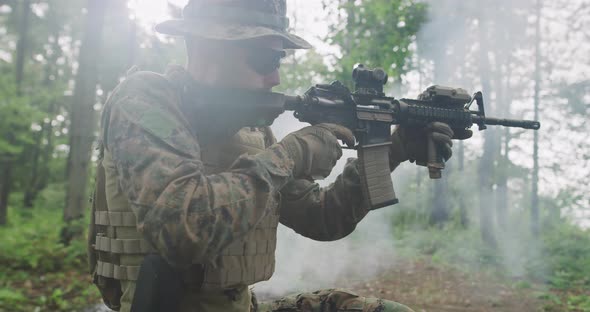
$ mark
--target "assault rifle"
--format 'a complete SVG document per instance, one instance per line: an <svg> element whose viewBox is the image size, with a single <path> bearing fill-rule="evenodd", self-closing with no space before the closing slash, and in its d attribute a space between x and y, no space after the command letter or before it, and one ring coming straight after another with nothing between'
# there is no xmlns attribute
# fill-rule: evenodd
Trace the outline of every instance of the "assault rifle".
<svg viewBox="0 0 590 312"><path fill-rule="evenodd" d="M284 109L294 111L294 115L298 120L312 124L323 123L333 123L345 126L353 131L358 142L354 148L358 153L359 163L364 195L368 198L371 210L394 204L398 202L394 191L389 169L389 151L391 131L391 125L399 125L420 127L436 121L449 124L452 129L468 129L475 123L481 131L488 125L496 125L537 130L541 127L538 121L491 118L486 116L482 92L476 92L472 97L464 89L439 86L431 86L422 93L418 99L397 99L385 96L383 88L388 79L387 74L381 69L368 69L359 64L353 71L353 78L355 85L355 92L350 92L348 88L338 81L328 84L319 84L311 88L302 96L285 96ZM441 177L441 172L444 167L444 161L431 138L428 144L428 167L430 178L436 179ZM470 110L474 101L477 105L477 110Z"/></svg>
<svg viewBox="0 0 590 312"><path fill-rule="evenodd" d="M207 106L209 115L227 116L227 127L233 127L230 132L234 133L242 127L271 125L276 117L286 110L294 111L294 116L300 121L312 124L331 123L342 125L352 130L358 142L353 148L357 150L364 195L368 200L372 210L397 203L389 168L389 151L392 125L401 125L411 127L421 127L436 121L446 123L455 129L467 129L476 124L480 130L485 130L488 124L537 130L541 127L538 121L503 119L486 117L482 92L476 92L472 97L464 89L439 86L431 86L416 99L398 99L386 96L382 90L388 79L383 69L368 69L359 64L353 71L355 91L351 91L338 81L327 84L319 84L311 88L301 96L291 96L278 93L237 90L230 92L224 89L212 91L219 105ZM428 167L430 178L436 179L441 177L441 172L444 167L444 159L438 152L434 143L431 139L428 145ZM477 110L470 109L473 103L477 104Z"/></svg>

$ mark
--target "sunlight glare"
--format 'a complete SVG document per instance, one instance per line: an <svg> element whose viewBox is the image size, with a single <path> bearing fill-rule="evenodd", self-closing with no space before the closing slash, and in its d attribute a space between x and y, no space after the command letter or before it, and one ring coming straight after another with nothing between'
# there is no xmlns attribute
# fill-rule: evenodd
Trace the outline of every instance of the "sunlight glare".
<svg viewBox="0 0 590 312"><path fill-rule="evenodd" d="M168 8L168 3L171 3L182 8L189 1L187 0L130 0L128 2L128 7L131 12L130 18L137 19L140 24L147 28L152 28L156 24L171 18Z"/></svg>

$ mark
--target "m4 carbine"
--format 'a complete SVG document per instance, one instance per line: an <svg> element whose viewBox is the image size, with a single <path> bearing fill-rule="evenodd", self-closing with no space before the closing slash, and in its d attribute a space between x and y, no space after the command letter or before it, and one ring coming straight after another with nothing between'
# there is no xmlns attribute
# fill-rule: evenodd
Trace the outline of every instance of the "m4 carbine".
<svg viewBox="0 0 590 312"><path fill-rule="evenodd" d="M490 118L485 115L484 103L482 93L478 92L471 96L463 89L438 86L430 86L416 99L397 99L384 95L383 88L388 78L383 69L368 69L359 64L353 71L355 91L351 91L338 81L328 84L319 84L311 88L301 96L292 96L279 93L239 90L230 91L223 89L213 91L218 105L207 106L208 113L212 115L227 116L225 123L232 133L245 126L269 126L275 118L286 110L294 111L294 116L300 121L312 124L331 123L342 125L352 130L358 142L353 148L358 151L360 173L364 194L372 210L397 203L389 168L389 151L391 143L391 125L399 125L409 127L423 127L433 122L444 122L454 129L469 129L474 123L483 131L487 125L497 125L538 130L541 124L537 121ZM444 167L444 161L433 141L429 138L427 167L431 178L436 179L441 177L441 171ZM477 110L470 110L474 101L477 105Z"/></svg>
<svg viewBox="0 0 590 312"><path fill-rule="evenodd" d="M352 72L356 90L352 92L338 81L328 84L319 84L311 88L302 96L284 96L284 109L294 111L294 115L298 120L312 124L325 123L332 123L345 126L353 131L358 142L354 149L358 151L359 165L364 195L368 200L371 209L376 209L397 203L389 168L389 150L391 143L391 125L399 125L411 127L423 127L432 122L444 122L454 129L467 129L476 123L481 131L486 129L486 125L497 125L537 130L541 127L539 121L502 119L486 117L482 93L478 92L471 96L464 89L439 86L432 86L427 89L416 99L397 99L385 96L383 88L389 78L382 69L368 69L359 64ZM441 171L444 167L444 160L437 150L433 140L429 138L427 167L431 179L441 178ZM470 110L474 101L477 105L477 110Z"/></svg>

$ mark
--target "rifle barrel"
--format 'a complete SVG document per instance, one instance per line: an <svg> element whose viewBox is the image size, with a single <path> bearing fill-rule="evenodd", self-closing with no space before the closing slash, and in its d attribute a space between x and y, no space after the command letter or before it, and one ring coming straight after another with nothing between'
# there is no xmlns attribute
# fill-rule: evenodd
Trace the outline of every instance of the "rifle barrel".
<svg viewBox="0 0 590 312"><path fill-rule="evenodd" d="M478 124L481 123L488 125L499 125L509 127L518 127L520 128L536 130L540 129L540 122L531 120L523 120L505 119L486 117L477 116L473 116L473 121Z"/></svg>

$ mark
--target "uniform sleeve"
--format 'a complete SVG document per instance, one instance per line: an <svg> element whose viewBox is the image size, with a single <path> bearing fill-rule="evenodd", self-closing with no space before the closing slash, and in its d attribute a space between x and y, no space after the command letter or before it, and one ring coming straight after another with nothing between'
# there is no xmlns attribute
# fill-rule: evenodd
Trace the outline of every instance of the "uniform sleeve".
<svg viewBox="0 0 590 312"><path fill-rule="evenodd" d="M356 158L345 166L343 171L331 185L321 189L318 184L305 180L294 180L288 183L281 191L280 222L296 231L297 233L315 240L324 241L336 240L346 236L352 232L356 226L368 212L362 194Z"/></svg>
<svg viewBox="0 0 590 312"><path fill-rule="evenodd" d="M292 174L293 162L280 145L275 145L255 157L243 156L238 159L229 171L220 174L206 175L202 172L203 166L201 161L198 142L189 129L186 121L170 101L176 97L175 92L163 90L158 84L152 84L144 79L128 79L121 88L112 96L103 113L102 134L106 149L111 155L117 169L120 188L128 197L131 208L137 216L138 229L172 265L183 268L193 263L208 263L233 241L247 234L268 213L276 209L280 190Z"/></svg>

